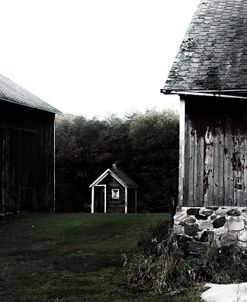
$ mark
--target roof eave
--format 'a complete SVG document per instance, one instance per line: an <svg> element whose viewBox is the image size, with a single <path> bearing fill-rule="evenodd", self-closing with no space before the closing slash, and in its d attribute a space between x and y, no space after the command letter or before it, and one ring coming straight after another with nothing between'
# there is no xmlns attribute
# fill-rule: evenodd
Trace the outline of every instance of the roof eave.
<svg viewBox="0 0 247 302"><path fill-rule="evenodd" d="M161 89L161 91L160 92L167 95L189 95L194 96L192 95L199 96L206 96L211 97L226 98L245 99L246 101L247 97L247 96L245 97L246 96L235 95L231 93L247 93L247 89L231 90L177 90ZM227 94L230 93L232 94Z"/></svg>

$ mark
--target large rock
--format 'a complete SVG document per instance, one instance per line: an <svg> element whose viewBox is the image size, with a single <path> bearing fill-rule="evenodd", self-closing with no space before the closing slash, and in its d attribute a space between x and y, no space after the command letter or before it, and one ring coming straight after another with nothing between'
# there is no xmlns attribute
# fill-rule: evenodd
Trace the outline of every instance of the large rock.
<svg viewBox="0 0 247 302"><path fill-rule="evenodd" d="M228 210L226 214L229 216L240 216L241 214L240 210L236 209L233 208L233 209Z"/></svg>
<svg viewBox="0 0 247 302"><path fill-rule="evenodd" d="M184 229L185 234L189 236L193 236L192 237L197 235L197 233L199 230L199 228L197 224L185 224Z"/></svg>
<svg viewBox="0 0 247 302"><path fill-rule="evenodd" d="M209 209L203 209L201 212L201 214L207 216L211 216L213 214L213 210Z"/></svg>
<svg viewBox="0 0 247 302"><path fill-rule="evenodd" d="M240 231L244 229L244 224L243 220L239 219L240 218L235 218L235 219L232 217L231 217L228 222L228 230L231 231Z"/></svg>
<svg viewBox="0 0 247 302"><path fill-rule="evenodd" d="M188 224L192 224L196 222L196 219L194 217L190 216L186 219L185 219L184 223Z"/></svg>
<svg viewBox="0 0 247 302"><path fill-rule="evenodd" d="M238 234L238 240L243 242L247 242L247 230L243 229L245 230L240 231Z"/></svg>
<svg viewBox="0 0 247 302"><path fill-rule="evenodd" d="M215 228L219 228L224 226L226 222L226 219L223 215L222 217L216 218L213 222L214 229Z"/></svg>
<svg viewBox="0 0 247 302"><path fill-rule="evenodd" d="M200 208L190 208L187 210L187 214L190 215L196 215L194 216L199 215Z"/></svg>

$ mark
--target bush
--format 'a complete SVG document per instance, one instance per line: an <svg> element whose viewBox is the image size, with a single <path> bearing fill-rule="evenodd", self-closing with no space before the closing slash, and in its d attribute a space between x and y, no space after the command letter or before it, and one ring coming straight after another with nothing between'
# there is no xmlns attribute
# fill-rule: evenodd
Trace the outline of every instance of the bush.
<svg viewBox="0 0 247 302"><path fill-rule="evenodd" d="M226 283L236 283L246 280L247 276L247 258L237 250L231 251L224 253L218 250L215 246L211 245L205 253L199 257L185 255L177 243L176 239L169 230L168 225L162 224L149 230L141 236L137 249L130 257L125 256L124 267L127 274L127 280L129 287L139 290L146 290L160 293L167 292L175 292L180 291L191 286L197 286L205 282Z"/></svg>

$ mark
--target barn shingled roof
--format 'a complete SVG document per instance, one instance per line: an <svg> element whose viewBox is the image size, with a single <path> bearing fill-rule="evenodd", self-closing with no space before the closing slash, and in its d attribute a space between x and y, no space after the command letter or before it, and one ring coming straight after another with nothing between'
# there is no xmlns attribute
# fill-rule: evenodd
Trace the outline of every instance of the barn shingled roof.
<svg viewBox="0 0 247 302"><path fill-rule="evenodd" d="M9 79L0 74L0 100L25 106L53 113L61 113L57 109L42 100L36 96Z"/></svg>
<svg viewBox="0 0 247 302"><path fill-rule="evenodd" d="M247 89L247 0L201 0L199 5L185 36L170 72L164 88L162 92L192 91L197 90L201 91L212 90L222 91L231 90Z"/></svg>

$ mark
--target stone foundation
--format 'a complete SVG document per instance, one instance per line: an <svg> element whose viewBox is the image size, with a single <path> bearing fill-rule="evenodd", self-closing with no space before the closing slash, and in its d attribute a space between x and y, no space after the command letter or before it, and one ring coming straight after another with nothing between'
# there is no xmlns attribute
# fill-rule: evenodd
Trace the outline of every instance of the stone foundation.
<svg viewBox="0 0 247 302"><path fill-rule="evenodd" d="M214 244L219 250L231 249L236 248L244 253L247 253L247 208L239 207L202 207L198 208L192 207L182 207L177 209L174 218L174 228L173 226L174 233L177 237L178 243L181 244L186 253L189 254L199 255L206 251L209 245Z"/></svg>

